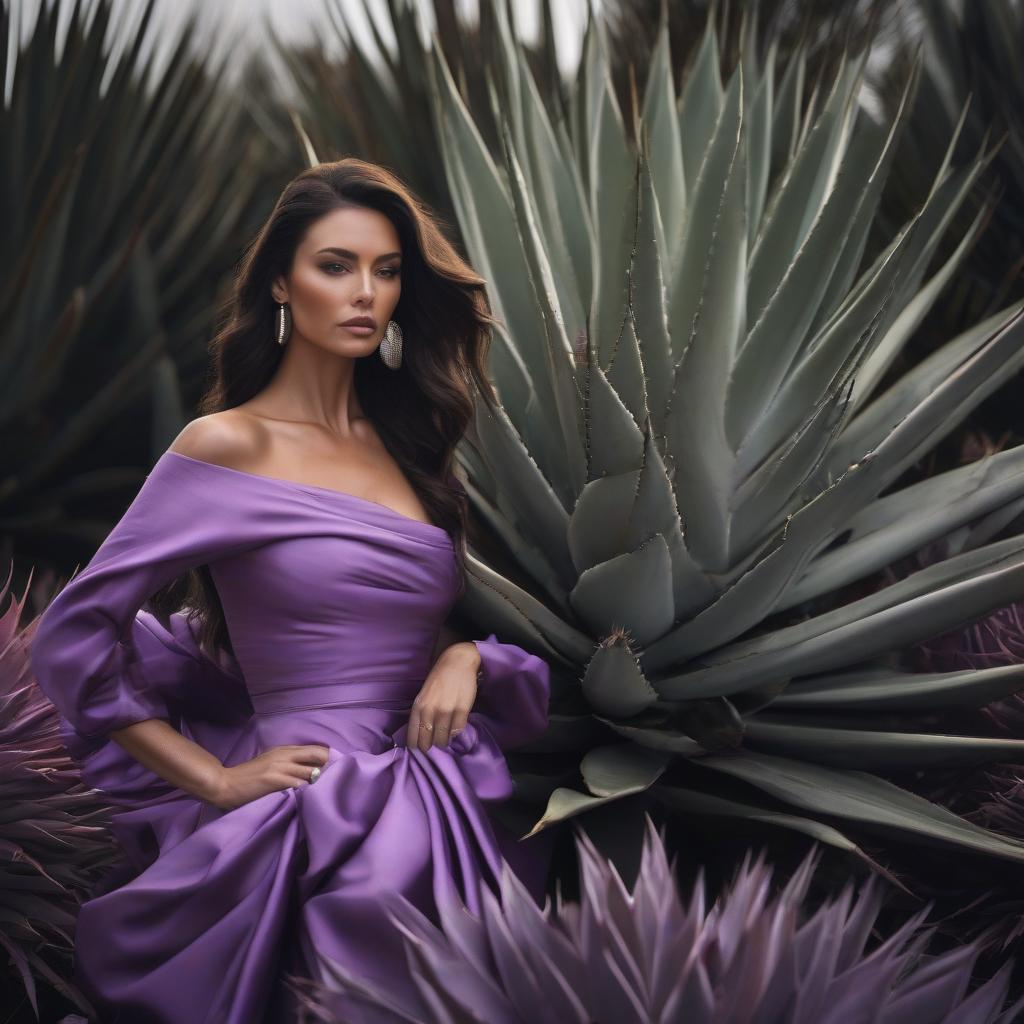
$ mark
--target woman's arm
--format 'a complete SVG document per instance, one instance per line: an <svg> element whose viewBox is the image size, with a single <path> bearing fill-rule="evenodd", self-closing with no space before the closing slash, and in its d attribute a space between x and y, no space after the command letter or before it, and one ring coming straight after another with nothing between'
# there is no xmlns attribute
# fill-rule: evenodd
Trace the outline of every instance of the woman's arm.
<svg viewBox="0 0 1024 1024"><path fill-rule="evenodd" d="M112 730L108 735L141 764L172 785L200 799L220 806L224 787L224 766L215 756L198 744L184 736L165 720L152 718Z"/></svg>
<svg viewBox="0 0 1024 1024"><path fill-rule="evenodd" d="M219 800L224 767L215 756L172 726L168 694L189 686L202 670L199 658L139 607L148 595L179 572L249 541L244 528L231 529L232 508L214 505L210 491L166 475L173 468L165 459L150 473L131 505L85 568L55 595L37 623L30 651L36 681L62 714L64 743L81 764L108 739L112 739L134 759L173 786L203 800Z"/></svg>
<svg viewBox="0 0 1024 1024"><path fill-rule="evenodd" d="M431 733L440 733L442 743L447 742L454 730L463 728L471 712L478 723L485 724L500 747L509 750L538 738L547 729L550 688L550 668L545 660L514 644L501 642L493 632L484 639L466 639L446 623L442 624L435 646L431 673L420 694L410 719L409 735L411 744L427 749L432 739L420 733L421 720L437 723ZM468 710L461 714L465 702L460 699L475 676L474 697Z"/></svg>

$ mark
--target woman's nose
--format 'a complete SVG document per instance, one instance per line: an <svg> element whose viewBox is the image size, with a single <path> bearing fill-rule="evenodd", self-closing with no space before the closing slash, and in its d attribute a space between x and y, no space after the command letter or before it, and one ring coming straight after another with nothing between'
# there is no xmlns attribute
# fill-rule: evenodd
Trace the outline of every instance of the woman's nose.
<svg viewBox="0 0 1024 1024"><path fill-rule="evenodd" d="M368 276L359 278L356 295L360 297L372 298L374 294L374 287L372 277Z"/></svg>

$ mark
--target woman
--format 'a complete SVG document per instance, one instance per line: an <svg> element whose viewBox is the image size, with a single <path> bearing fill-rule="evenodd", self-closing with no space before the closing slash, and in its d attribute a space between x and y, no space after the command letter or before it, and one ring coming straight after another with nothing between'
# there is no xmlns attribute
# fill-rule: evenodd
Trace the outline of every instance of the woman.
<svg viewBox="0 0 1024 1024"><path fill-rule="evenodd" d="M329 978L328 960L354 975L386 982L399 1000L412 997L399 932L377 904L377 893L396 890L432 916L441 897L456 895L476 913L484 884L496 892L504 856L540 903L547 867L546 833L520 842L487 813L513 791L503 752L539 736L547 726L549 667L542 659L498 638L447 643L442 624L464 585L465 496L452 473L453 450L473 413L473 389L493 403L483 365L489 323L483 281L465 265L422 206L392 174L368 162L346 159L309 168L289 184L239 267L229 319L212 344L214 378L198 412L156 463L127 511L89 563L49 604L33 636L32 663L39 684L61 713L63 735L87 783L105 791L118 809L112 824L130 868L81 907L75 938L77 979L105 1020L240 1024L291 1019L287 975ZM341 1019L360 1019L340 1001Z"/></svg>

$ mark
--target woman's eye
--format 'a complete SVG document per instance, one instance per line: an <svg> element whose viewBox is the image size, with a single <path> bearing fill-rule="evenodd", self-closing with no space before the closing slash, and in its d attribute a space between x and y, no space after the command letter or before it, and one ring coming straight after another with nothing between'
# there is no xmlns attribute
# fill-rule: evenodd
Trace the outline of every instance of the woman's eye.
<svg viewBox="0 0 1024 1024"><path fill-rule="evenodd" d="M400 273L400 269L392 267L393 268L384 268L382 273L384 273L389 277L395 277ZM322 269L326 271L330 271L330 268L337 267L343 270L347 271L348 268L343 265L337 263L323 264Z"/></svg>

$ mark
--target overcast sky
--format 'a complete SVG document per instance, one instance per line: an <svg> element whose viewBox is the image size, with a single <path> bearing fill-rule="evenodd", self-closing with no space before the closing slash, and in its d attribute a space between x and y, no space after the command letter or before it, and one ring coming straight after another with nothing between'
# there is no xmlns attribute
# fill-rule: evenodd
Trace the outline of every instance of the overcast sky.
<svg viewBox="0 0 1024 1024"><path fill-rule="evenodd" d="M199 12L200 37L205 51L219 57L229 47L239 53L270 52L269 22L279 36L289 41L309 40L319 33L329 54L338 52L339 45L327 13L327 4L343 12L352 34L372 48L363 0L158 0L154 16L158 23L157 44L153 73L157 73L170 52L182 24L193 11ZM556 0L552 5L557 31L559 64L565 69L573 68L578 58L588 0ZM43 1L50 10L57 1L60 13L58 46L61 46L74 4L65 0L10 0L15 21L20 27L22 39L29 35ZM147 0L111 0L115 16L113 28L120 38L130 38ZM517 30L526 38L533 38L539 27L539 0L512 0ZM365 6L386 16L378 19L384 37L389 39L386 0L365 0ZM405 0L418 8L424 32L429 33L431 5L423 0ZM468 18L475 15L478 0L460 0L458 7ZM92 13L96 0L84 0L83 8ZM11 59L8 80L4 85L4 95L9 96ZM601 0L593 0L595 10L601 9ZM273 68L278 63L270 57Z"/></svg>

